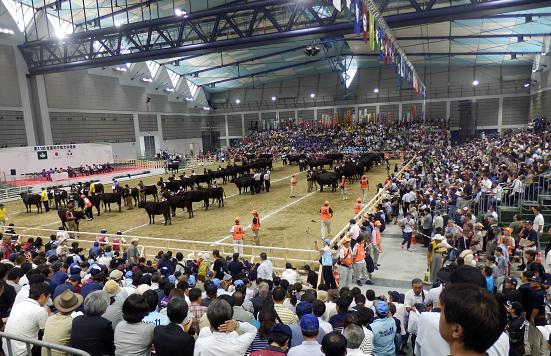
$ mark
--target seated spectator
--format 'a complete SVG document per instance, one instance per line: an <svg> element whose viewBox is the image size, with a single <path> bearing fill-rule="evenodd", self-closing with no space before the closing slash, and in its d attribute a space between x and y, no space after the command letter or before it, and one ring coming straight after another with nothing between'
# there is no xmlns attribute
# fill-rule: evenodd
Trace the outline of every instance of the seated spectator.
<svg viewBox="0 0 551 356"><path fill-rule="evenodd" d="M343 334L347 341L347 345L346 356L360 356L364 354L360 347L364 339L364 333L362 327L354 324L350 324L343 330Z"/></svg>
<svg viewBox="0 0 551 356"><path fill-rule="evenodd" d="M115 329L115 356L138 355L148 355L153 341L153 336L154 326L143 322L144 317L149 314L149 307L145 299L142 295L136 293L129 296L124 302L122 310L124 320L119 323Z"/></svg>
<svg viewBox="0 0 551 356"><path fill-rule="evenodd" d="M323 356L323 353L321 351L321 346L316 339L318 335L319 331L319 324L318 319L315 315L311 314L306 314L301 317L300 322L300 327L303 340L301 344L293 347L289 350L288 355L291 356Z"/></svg>
<svg viewBox="0 0 551 356"><path fill-rule="evenodd" d="M281 324L274 324L274 325L268 334L268 341L269 345L265 349L252 352L249 356L285 356L289 348L290 340L292 336L292 333L288 325Z"/></svg>
<svg viewBox="0 0 551 356"><path fill-rule="evenodd" d="M312 313L318 317L319 326L326 334L332 332L333 328L331 324L322 319L322 318L325 313L326 309L326 307L325 303L318 299L316 299L312 304Z"/></svg>
<svg viewBox="0 0 551 356"><path fill-rule="evenodd" d="M297 315L287 308L284 305L285 298L286 294L286 290L282 287L276 287L272 292L272 299L274 304L274 308L278 322L289 325L290 324L295 324L299 321Z"/></svg>
<svg viewBox="0 0 551 356"><path fill-rule="evenodd" d="M83 298L80 294L74 293L70 290L66 290L55 298L53 302L56 309L57 313L48 317L44 331L43 341L60 345L69 346L71 339L72 320L71 313L83 303ZM51 355L56 356L65 356L67 353L54 350L51 350ZM50 356L46 349L42 349L42 356Z"/></svg>
<svg viewBox="0 0 551 356"><path fill-rule="evenodd" d="M109 297L104 291L93 291L84 299L84 314L73 319L71 334L71 342L70 346L87 352L93 356L113 355L115 350L114 345L114 333L111 322L100 315L104 314L109 304Z"/></svg>
<svg viewBox="0 0 551 356"><path fill-rule="evenodd" d="M499 303L495 297L485 290L467 284L457 283L445 288L440 296L440 302L442 309L440 316L440 334L449 345L451 356L460 355L485 355L487 350L496 342L504 330L507 323L505 307Z"/></svg>
<svg viewBox="0 0 551 356"><path fill-rule="evenodd" d="M194 356L240 355L244 354L256 335L256 328L252 325L248 323L239 322L232 320L233 314L233 310L231 306L227 301L220 299L215 299L210 304L207 311L207 316L210 326L201 329L195 345Z"/></svg>
<svg viewBox="0 0 551 356"><path fill-rule="evenodd" d="M169 325L169 320L167 316L158 312L157 307L159 303L159 297L157 292L153 290L147 290L142 295L148 305L149 309L149 313L143 318L143 322L154 326L163 325Z"/></svg>
<svg viewBox="0 0 551 356"><path fill-rule="evenodd" d="M50 296L51 290L48 284L43 283L33 283L30 287L28 297L18 304L14 306L9 317L4 332L36 340L40 330L44 329L48 318L48 312L45 307ZM11 353L8 351L7 340L3 338L3 349L6 355L27 355L26 343L17 341L9 341L11 344Z"/></svg>
<svg viewBox="0 0 551 356"><path fill-rule="evenodd" d="M244 294L239 291L233 292L233 304L234 302L233 308L234 314L233 319L237 321L246 322L250 322L254 320L253 314L245 309L243 305L245 298Z"/></svg>
<svg viewBox="0 0 551 356"><path fill-rule="evenodd" d="M247 355L254 351L261 350L265 349L268 345L267 335L275 323L276 319L275 313L273 309L266 309L260 311L258 315L258 321L260 325L254 339L250 345L247 350Z"/></svg>
<svg viewBox="0 0 551 356"><path fill-rule="evenodd" d="M338 332L332 332L324 336L322 343L321 351L323 352L325 356L345 356L347 352L347 340L343 334Z"/></svg>
<svg viewBox="0 0 551 356"><path fill-rule="evenodd" d="M189 309L192 317L192 329L194 334L199 334L200 328L200 321L202 317L207 311L207 307L201 305L201 296L202 294L200 289L196 288L192 288L189 292L190 305Z"/></svg>
<svg viewBox="0 0 551 356"><path fill-rule="evenodd" d="M187 318L188 311L188 307L184 298L178 297L174 297L168 302L167 313L170 322L167 326L160 325L155 327L154 332L154 342L155 351L157 356L193 356L194 352L195 339L188 333L191 327L191 318Z"/></svg>
<svg viewBox="0 0 551 356"><path fill-rule="evenodd" d="M336 304L336 308L337 314L332 316L329 320L329 322L332 326L335 331L339 331L343 329L344 325L344 320L345 316L348 311L349 307L352 302L352 296L349 294L345 295L342 295L337 299Z"/></svg>

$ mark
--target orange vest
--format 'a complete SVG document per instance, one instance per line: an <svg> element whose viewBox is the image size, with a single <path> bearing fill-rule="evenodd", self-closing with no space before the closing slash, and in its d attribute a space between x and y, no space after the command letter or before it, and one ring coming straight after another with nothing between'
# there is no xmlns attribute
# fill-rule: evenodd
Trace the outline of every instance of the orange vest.
<svg viewBox="0 0 551 356"><path fill-rule="evenodd" d="M297 182L297 179L294 177L292 177L290 181L291 186L296 186Z"/></svg>
<svg viewBox="0 0 551 356"><path fill-rule="evenodd" d="M356 202L354 206L354 213L356 214L360 213L360 212L362 209L362 204L357 202Z"/></svg>
<svg viewBox="0 0 551 356"><path fill-rule="evenodd" d="M357 252L354 258L354 262L360 262L364 260L365 258L365 246L363 240L361 243L357 243Z"/></svg>
<svg viewBox="0 0 551 356"><path fill-rule="evenodd" d="M389 154L390 153L386 152L384 154L384 159L387 160L389 159Z"/></svg>
<svg viewBox="0 0 551 356"><path fill-rule="evenodd" d="M341 178L340 185L341 188L346 188L348 184L347 180L345 179L347 178Z"/></svg>
<svg viewBox="0 0 551 356"><path fill-rule="evenodd" d="M362 178L360 182L361 188L363 190L364 190L368 189L368 185L369 185L367 178Z"/></svg>
<svg viewBox="0 0 551 356"><path fill-rule="evenodd" d="M254 218L251 224L251 230L254 231L258 231L260 228L260 219L258 215L256 217L255 215L256 220L256 224L254 220Z"/></svg>
<svg viewBox="0 0 551 356"><path fill-rule="evenodd" d="M380 245L380 231L378 229L374 229L372 233L372 243L376 245Z"/></svg>
<svg viewBox="0 0 551 356"><path fill-rule="evenodd" d="M340 260L341 265L345 266L349 266L352 264L353 260L352 252L351 252L350 248L348 248L343 259Z"/></svg>
<svg viewBox="0 0 551 356"><path fill-rule="evenodd" d="M321 220L329 221L332 218L329 210L329 206L325 206L325 205L321 207L320 212L320 216Z"/></svg>
<svg viewBox="0 0 551 356"><path fill-rule="evenodd" d="M84 205L87 209L88 208L92 207L92 204L90 200L86 197L82 200L84 200Z"/></svg>
<svg viewBox="0 0 551 356"><path fill-rule="evenodd" d="M233 240L242 240L244 236L244 229L242 225L240 224L238 224L234 226L233 233Z"/></svg>

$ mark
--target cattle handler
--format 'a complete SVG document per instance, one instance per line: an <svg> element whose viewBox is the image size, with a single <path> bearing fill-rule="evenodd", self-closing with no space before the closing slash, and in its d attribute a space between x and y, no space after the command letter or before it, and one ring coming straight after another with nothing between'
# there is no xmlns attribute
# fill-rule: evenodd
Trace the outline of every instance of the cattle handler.
<svg viewBox="0 0 551 356"><path fill-rule="evenodd" d="M124 197L126 201L127 206L127 210L133 210L134 207L133 202L132 191L128 184L125 184Z"/></svg>
<svg viewBox="0 0 551 356"><path fill-rule="evenodd" d="M320 209L321 231L321 238L324 239L328 238L331 233L331 222L333 215L333 211L329 205L329 201L325 201L323 205Z"/></svg>
<svg viewBox="0 0 551 356"><path fill-rule="evenodd" d="M297 181L296 174L293 174L290 179L290 197L292 198L296 197L296 189Z"/></svg>
<svg viewBox="0 0 551 356"><path fill-rule="evenodd" d="M75 219L76 219L74 213L74 204L68 204L66 214L66 218L67 222L66 223L69 231L73 231L71 232L77 231L77 225ZM72 232L69 237L74 238L74 234Z"/></svg>
<svg viewBox="0 0 551 356"><path fill-rule="evenodd" d="M362 191L362 201L365 202L366 200L366 192L370 191L369 190L369 182L366 176L367 175L362 175L360 182L360 186Z"/></svg>
<svg viewBox="0 0 551 356"><path fill-rule="evenodd" d="M143 201L145 201L145 188L144 184L142 180L140 180L139 184L138 182L139 198L140 202Z"/></svg>
<svg viewBox="0 0 551 356"><path fill-rule="evenodd" d="M243 239L245 235L244 229L243 225L240 224L240 218L236 216L234 220L235 224L230 230L232 234L234 247L233 248L233 252L238 254L241 255L243 254Z"/></svg>
<svg viewBox="0 0 551 356"><path fill-rule="evenodd" d="M42 203L43 203L45 210L45 212L49 212L49 199L48 194L45 188L43 187L40 194Z"/></svg>
<svg viewBox="0 0 551 356"><path fill-rule="evenodd" d="M259 215L257 211L258 210L253 210L252 209L251 214L253 217L251 224L251 231L252 229L255 244L258 246L260 245L259 237L260 221Z"/></svg>

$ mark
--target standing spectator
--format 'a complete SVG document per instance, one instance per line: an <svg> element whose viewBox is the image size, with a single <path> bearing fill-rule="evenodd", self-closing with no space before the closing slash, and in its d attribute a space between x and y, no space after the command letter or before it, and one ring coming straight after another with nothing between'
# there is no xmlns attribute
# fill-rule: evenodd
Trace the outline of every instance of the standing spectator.
<svg viewBox="0 0 551 356"><path fill-rule="evenodd" d="M339 332L333 332L328 334L323 338L321 351L323 352L325 356L345 356L347 352L347 340L343 334Z"/></svg>
<svg viewBox="0 0 551 356"><path fill-rule="evenodd" d="M188 307L184 298L178 297L174 297L169 301L167 309L167 314L170 321L169 325L155 327L153 340L155 351L157 356L193 356L195 343L195 340L188 332L191 326L191 319L187 319Z"/></svg>
<svg viewBox="0 0 551 356"><path fill-rule="evenodd" d="M264 185L267 193L268 192L270 191L270 184L271 186L270 179L270 170L266 170L266 171L263 177L264 181Z"/></svg>
<svg viewBox="0 0 551 356"><path fill-rule="evenodd" d="M481 288L475 288L471 285L458 283L445 288L440 296L440 302L442 309L439 327L440 334L449 345L451 355L485 355L487 349L491 347L493 343L497 341L505 328L507 320L504 306L492 295Z"/></svg>
<svg viewBox="0 0 551 356"><path fill-rule="evenodd" d="M276 317L279 322L285 324L289 325L290 324L294 324L298 322L298 318L296 314L283 305L286 295L286 290L282 287L276 287L272 292L272 298L274 305L274 309L276 313Z"/></svg>
<svg viewBox="0 0 551 356"><path fill-rule="evenodd" d="M53 302L58 313L47 318L42 341L67 346L69 346L71 339L71 332L73 319L70 314L83 303L83 298L80 294L74 293L70 290L66 290L55 298ZM67 353L55 350L51 350L51 355L56 356L65 356ZM42 349L42 356L50 356L46 349Z"/></svg>
<svg viewBox="0 0 551 356"><path fill-rule="evenodd" d="M45 328L49 313L46 304L50 296L51 290L48 284L44 283L35 283L30 285L29 293L28 297L18 304L13 307L5 327L4 332L35 340L38 339L39 332ZM26 343L17 341L7 341L7 339L3 339L3 349L6 355L12 355L20 356L27 355ZM9 353L7 343L11 342L11 349L13 353Z"/></svg>
<svg viewBox="0 0 551 356"><path fill-rule="evenodd" d="M132 238L129 245L127 250L127 254L128 262L133 264L137 264L138 262L139 255L138 246L139 239L137 238Z"/></svg>
<svg viewBox="0 0 551 356"><path fill-rule="evenodd" d="M252 325L248 323L239 322L232 320L233 314L233 310L231 306L227 301L221 299L217 299L210 303L207 312L207 316L210 326L202 329L196 341L194 355L195 356L243 355L255 337L256 333L256 328Z"/></svg>
<svg viewBox="0 0 551 356"><path fill-rule="evenodd" d="M303 339L302 344L291 348L288 353L288 356L323 356L323 353L321 351L321 346L316 339L318 335L319 331L319 323L318 319L315 315L311 314L307 314L302 316L300 320L300 326L301 332Z"/></svg>
<svg viewBox="0 0 551 356"><path fill-rule="evenodd" d="M534 214L533 225L533 229L536 230L538 245L540 240L543 233L544 224L545 224L543 215L542 215L540 206L534 206L532 207L532 211Z"/></svg>
<svg viewBox="0 0 551 356"><path fill-rule="evenodd" d="M320 251L321 255L322 273L323 278L323 282L331 289L337 288L335 279L333 273L333 251L330 246L330 239L326 239L324 242L324 246L320 248L320 244L318 240L315 241L315 245L316 249Z"/></svg>
<svg viewBox="0 0 551 356"><path fill-rule="evenodd" d="M257 270L257 278L263 280L268 280L272 281L273 279L273 265L271 261L267 259L267 254L263 251L260 255L261 262Z"/></svg>
<svg viewBox="0 0 551 356"><path fill-rule="evenodd" d="M375 302L375 313L377 318L371 323L371 329L373 332L373 354L379 356L394 356L396 352L395 347L396 324L393 318L388 317L389 310L387 302L382 301Z"/></svg>
<svg viewBox="0 0 551 356"><path fill-rule="evenodd" d="M73 319L71 334L71 344L70 346L87 352L93 356L113 355L115 350L114 347L114 333L111 322L101 316L105 313L110 301L109 296L104 291L94 291L87 296L84 301L84 314Z"/></svg>
<svg viewBox="0 0 551 356"><path fill-rule="evenodd" d="M361 345L364 339L364 333L363 328L355 324L350 324L344 329L343 334L347 341L347 345L346 356L361 356L365 353L360 349L360 345Z"/></svg>
<svg viewBox="0 0 551 356"><path fill-rule="evenodd" d="M428 247L430 240L432 232L433 219L431 213L430 208L425 208L422 222L423 236L423 241L424 247Z"/></svg>
<svg viewBox="0 0 551 356"><path fill-rule="evenodd" d="M149 351L153 341L153 336L154 326L143 322L144 317L149 313L149 307L143 296L135 293L129 296L125 301L122 308L123 316L123 320L116 326L114 342L115 346L115 356L121 356L134 355L136 356L149 355Z"/></svg>

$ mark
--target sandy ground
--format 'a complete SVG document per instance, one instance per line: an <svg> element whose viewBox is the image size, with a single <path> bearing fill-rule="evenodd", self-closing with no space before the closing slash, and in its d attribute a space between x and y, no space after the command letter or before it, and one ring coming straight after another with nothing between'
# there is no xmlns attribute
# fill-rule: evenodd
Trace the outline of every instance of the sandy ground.
<svg viewBox="0 0 551 356"><path fill-rule="evenodd" d="M349 187L349 199L343 201L338 190L334 194L330 191L307 193L306 173L298 174L297 198L289 198L289 180L291 175L298 172L298 167L294 165L284 166L278 163L274 167L271 178L272 186L269 193L238 195L238 191L234 184L219 185L224 187L226 196L225 207L211 206L208 211L203 210L202 203L194 203L194 219L188 219L188 214L180 209L172 221L172 225L164 226L163 216L156 216L156 225L149 225L147 216L143 209L126 210L124 206L121 213L113 204L111 212L102 212L98 218L94 209L95 221L81 221L80 231L97 233L104 227L111 234L121 229L126 235L147 236L155 239L141 239L139 244L147 246L146 253L149 258L160 250L210 250L217 248L227 253L232 253L231 246L185 243L178 241L183 239L198 241L232 243L229 231L236 216L240 216L243 225L247 226L252 221L251 210L255 209L259 212L262 226L260 232L262 248L245 248L245 254L257 256L262 251L266 251L270 256L282 258L275 261L277 265L281 265L285 257L295 265L303 265L305 260L316 261L320 257L316 253L298 252L287 252L269 249L273 246L313 250L315 240L320 237L319 209L325 200L329 200L334 211L334 217L332 223L332 234L337 233L353 215L353 206L356 198L361 196L359 181ZM42 214L26 213L21 201L6 203L9 216L8 222L21 226L37 228L56 229L60 224L55 210ZM368 200L374 195L376 184L384 181L386 173L383 165L374 167L367 175L370 185ZM35 230L23 231L20 228L17 232L35 235L49 236L48 232L40 232ZM152 176L143 179L145 184L155 184L160 176ZM245 244L253 244L252 233L246 230ZM80 240L93 240L94 236L79 235ZM140 179L123 182L135 187ZM106 191L110 191L111 187L106 187Z"/></svg>

